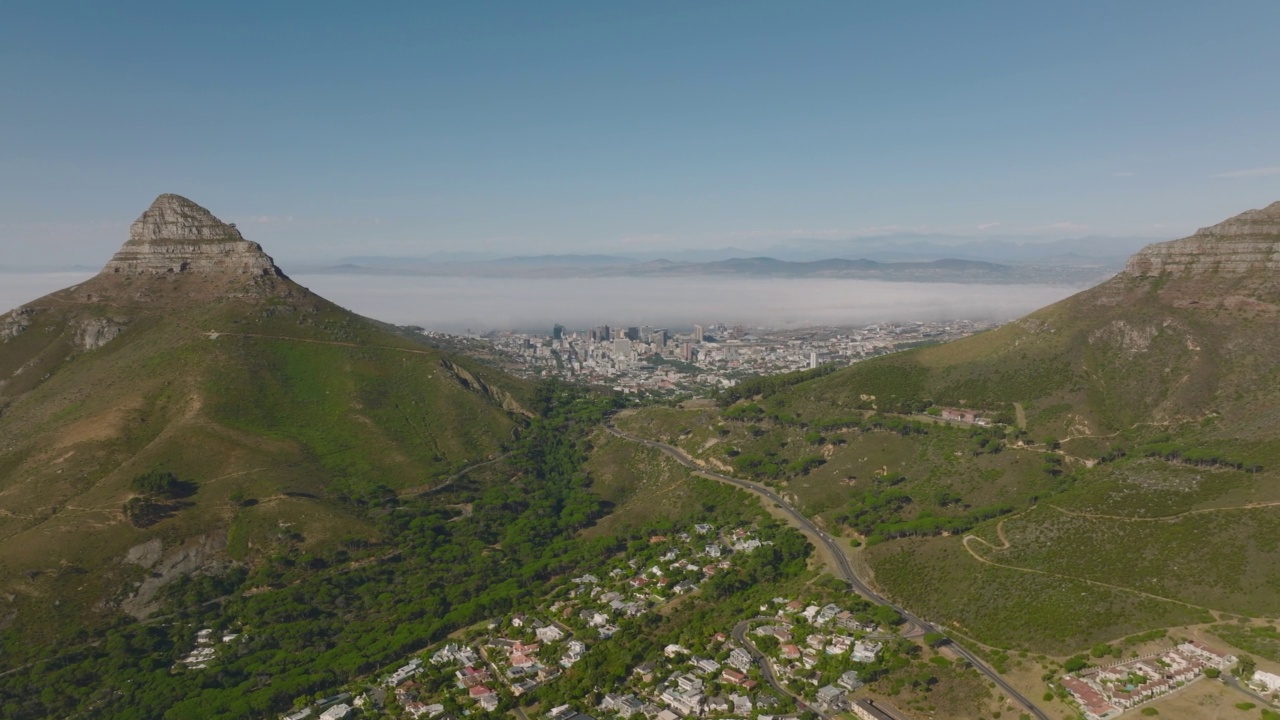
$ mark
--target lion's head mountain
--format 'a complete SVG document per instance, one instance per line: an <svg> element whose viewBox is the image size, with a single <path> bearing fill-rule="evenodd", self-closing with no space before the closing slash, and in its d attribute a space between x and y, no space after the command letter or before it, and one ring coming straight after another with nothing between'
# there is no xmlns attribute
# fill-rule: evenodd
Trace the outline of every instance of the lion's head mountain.
<svg viewBox="0 0 1280 720"><path fill-rule="evenodd" d="M524 416L525 383L415 342L385 325L339 308L289 279L259 245L187 198L164 193L134 222L122 247L94 278L28 303L0 317L0 585L5 587L0 622L49 637L102 624L122 611L144 617L159 586L184 573L221 566L253 555L263 538L288 525L309 542L322 543L344 533L361 533L363 519L350 517L333 496L380 486L396 491L414 488L495 453ZM189 495L141 517L129 517L124 505L137 494L130 480L159 466L193 484Z"/></svg>

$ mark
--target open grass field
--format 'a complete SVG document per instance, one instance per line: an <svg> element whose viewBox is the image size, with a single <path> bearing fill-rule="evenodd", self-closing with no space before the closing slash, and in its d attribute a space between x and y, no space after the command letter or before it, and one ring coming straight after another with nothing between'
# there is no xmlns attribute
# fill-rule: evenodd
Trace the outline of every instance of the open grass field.
<svg viewBox="0 0 1280 720"><path fill-rule="evenodd" d="M1154 627L1180 626L1211 620L1204 612L1179 604L1066 578L987 565L972 558L954 537L889 542L867 550L877 583L891 595L932 620L939 621L963 635L992 646L1055 655L1069 655L1100 642L1106 642Z"/></svg>
<svg viewBox="0 0 1280 720"><path fill-rule="evenodd" d="M1215 681L1200 680L1176 692L1146 704L1141 707L1155 709L1157 717L1174 719L1179 718L1194 718L1198 720L1258 720L1263 717L1255 699ZM1140 709L1130 713L1135 717L1142 717Z"/></svg>
<svg viewBox="0 0 1280 720"><path fill-rule="evenodd" d="M584 533L589 536L603 536L646 525L658 519L679 517L701 508L701 500L695 487L707 482L691 475L686 468L660 452L621 439L601 430L593 436L594 449L585 465L592 479L592 491L612 506L614 511Z"/></svg>
<svg viewBox="0 0 1280 720"><path fill-rule="evenodd" d="M1207 628L1209 632L1226 643L1240 650L1273 663L1280 663L1280 629L1274 621L1270 622L1261 621L1251 622L1242 618L1234 622L1217 624Z"/></svg>
<svg viewBox="0 0 1280 720"><path fill-rule="evenodd" d="M998 541L969 541L969 549L994 562L1112 584L1218 611L1253 616L1273 614L1280 587L1280 513L1274 508L1223 510L1182 516L1167 520L1123 520L1113 517L1071 515L1046 504L1004 522L1002 530L1009 547Z"/></svg>

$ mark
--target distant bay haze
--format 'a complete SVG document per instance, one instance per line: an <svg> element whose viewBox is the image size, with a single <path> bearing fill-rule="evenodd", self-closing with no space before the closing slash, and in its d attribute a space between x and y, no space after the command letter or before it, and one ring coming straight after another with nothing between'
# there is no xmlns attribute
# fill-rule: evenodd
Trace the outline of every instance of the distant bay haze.
<svg viewBox="0 0 1280 720"><path fill-rule="evenodd" d="M1079 289L1063 285L893 282L871 280L728 277L501 278L402 276L371 277L358 274L292 274L293 279L345 307L376 320L452 333L515 330L547 330L556 322L573 329L605 324L685 328L697 323L720 322L758 327L797 327L821 325L860 325L880 322L955 319L1008 320L1072 294ZM0 313L58 289L87 280L93 273L0 273Z"/></svg>
<svg viewBox="0 0 1280 720"><path fill-rule="evenodd" d="M1086 238L1040 241L933 235L889 235L880 237L826 241L797 241L760 248L691 249L672 253L616 252L589 254L502 255L496 253L435 251L413 256L354 254L327 261L276 253L287 274L351 309L379 320L449 332L543 329L556 322L572 327L619 323L685 327L696 322L729 322L774 327L956 318L999 320L1012 318L1105 280L1123 267L1124 257L1152 241L1148 238ZM0 308L7 309L92 276L86 263L72 266L0 267Z"/></svg>

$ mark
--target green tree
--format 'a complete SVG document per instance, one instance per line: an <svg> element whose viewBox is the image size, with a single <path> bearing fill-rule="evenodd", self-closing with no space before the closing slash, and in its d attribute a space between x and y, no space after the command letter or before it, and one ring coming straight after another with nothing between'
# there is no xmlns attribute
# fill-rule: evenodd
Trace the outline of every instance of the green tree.
<svg viewBox="0 0 1280 720"><path fill-rule="evenodd" d="M896 610L886 605L876 606L873 616L878 624L891 628L896 626L902 622L902 617Z"/></svg>
<svg viewBox="0 0 1280 720"><path fill-rule="evenodd" d="M1064 662L1063 667L1068 673L1072 673L1080 671L1088 665L1088 659L1083 655L1077 655L1070 658Z"/></svg>
<svg viewBox="0 0 1280 720"><path fill-rule="evenodd" d="M158 496L172 496L179 490L182 484L172 472L156 470L152 470L145 473L135 476L131 482L131 489L140 494Z"/></svg>
<svg viewBox="0 0 1280 720"><path fill-rule="evenodd" d="M1256 662L1250 655L1241 655L1235 668L1234 674L1243 680L1247 680L1251 678L1256 670Z"/></svg>

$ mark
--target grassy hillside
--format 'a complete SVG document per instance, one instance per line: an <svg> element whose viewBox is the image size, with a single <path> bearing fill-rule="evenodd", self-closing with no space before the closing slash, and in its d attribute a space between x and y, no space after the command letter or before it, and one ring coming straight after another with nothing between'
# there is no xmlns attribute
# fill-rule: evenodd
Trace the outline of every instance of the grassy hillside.
<svg viewBox="0 0 1280 720"><path fill-rule="evenodd" d="M729 486L693 477L654 458L637 445L606 439L591 431L612 401L565 392L546 415L533 420L491 482L470 476L431 496L350 501L369 513L372 537L310 552L283 538L276 554L256 567L183 580L166 589L168 604L161 622L113 628L100 643L65 649L56 656L0 676L0 717L17 719L85 714L127 718L222 718L274 716L340 690L359 692L431 645L462 636L472 642L485 627L517 612L545 617L580 593L571 579L587 571L604 578L655 562L667 548L650 541L654 535L698 534L693 524L705 521L725 530L753 526L770 547L711 577L694 574L701 588L636 619L618 618L619 632L607 641L590 636L589 657L519 701L528 713L568 701L594 705L605 691L622 689L641 661L661 658L664 645L678 642L703 655L728 655L719 634L783 596L820 604L836 601L867 621L875 617L870 606L847 596L843 586L806 565L812 550L797 533L768 519L754 496ZM996 716L1005 707L974 670L936 650L890 640L877 664L860 666L869 684L862 692L944 720ZM192 648L197 627L235 632L239 638L206 670L173 667ZM652 490L677 498L646 520L630 513L637 504L653 506ZM607 528L606 496L627 520ZM793 700L782 695L777 710L793 712ZM841 672L840 661L828 658L827 676Z"/></svg>
<svg viewBox="0 0 1280 720"><path fill-rule="evenodd" d="M1263 360L1269 352L1269 336L1278 328L1275 316L1171 307L1135 289L1111 306L1112 298L1084 293L998 329L951 343L910 351L848 369L795 387L784 398L790 406L820 414L840 407L908 411L922 401L986 410L994 414L1012 412L1014 402L1023 405L1031 438L1114 433L1144 422L1171 423L1196 420L1231 407L1236 413L1260 411L1275 420L1276 366Z"/></svg>
<svg viewBox="0 0 1280 720"><path fill-rule="evenodd" d="M138 583L156 571L173 577L200 567L259 557L285 533L310 548L372 533L368 517L352 512L346 500L429 487L464 467L499 455L525 421L526 385L432 349L328 303L283 278L256 292L209 293L198 278L153 281L109 279L89 283L33 302L23 330L0 345L0 598L0 630L45 643L114 621L123 610L142 612L147 602L126 603ZM158 469L172 473L195 490L182 498L143 497L130 483L139 474ZM86 328L102 321L119 333L96 348L84 340ZM152 540L161 541L139 559L126 553ZM195 557L184 566L170 567L183 552Z"/></svg>
<svg viewBox="0 0 1280 720"><path fill-rule="evenodd" d="M646 409L618 421L627 430L678 445L711 466L768 482L835 530L855 537L867 546L863 556L886 594L963 634L996 647L1064 655L1144 629L1203 623L1234 616L1280 617L1280 530L1273 505L1280 502L1280 372L1273 339L1280 335L1280 312L1267 280L1250 283L1220 268L1191 277L1125 275L991 332L856 364L848 369L775 378L724 394L720 408L702 404ZM940 408L968 408L994 421L990 427L943 421Z"/></svg>

